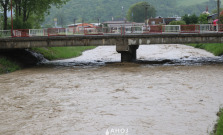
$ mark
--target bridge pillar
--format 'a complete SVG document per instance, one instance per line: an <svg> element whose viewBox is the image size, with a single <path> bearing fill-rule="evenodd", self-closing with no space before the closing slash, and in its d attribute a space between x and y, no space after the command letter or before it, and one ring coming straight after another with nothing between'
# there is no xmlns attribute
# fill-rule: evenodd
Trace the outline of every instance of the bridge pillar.
<svg viewBox="0 0 223 135"><path fill-rule="evenodd" d="M137 50L139 46L140 45L130 45L132 46L128 46L118 47L118 46L116 47L117 51L117 52L121 53L121 62L131 62L136 60L137 56ZM120 49L121 48L123 49Z"/></svg>

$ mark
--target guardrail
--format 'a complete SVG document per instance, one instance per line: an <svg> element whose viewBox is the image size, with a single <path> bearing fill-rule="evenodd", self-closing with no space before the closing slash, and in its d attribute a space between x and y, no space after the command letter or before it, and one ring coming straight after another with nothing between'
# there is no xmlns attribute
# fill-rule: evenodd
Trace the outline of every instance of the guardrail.
<svg viewBox="0 0 223 135"><path fill-rule="evenodd" d="M58 28L38 29L19 29L13 30L13 35L12 37L23 37L44 36L60 36L79 35L103 35L114 34L118 35L118 34L122 35L135 34L148 34L155 33L157 34L174 33L218 33L223 32L223 24L216 25L210 24L202 24L198 25L159 25L139 26L118 27L114 28L103 27L85 28ZM0 30L0 37L11 37L11 32L10 30Z"/></svg>
<svg viewBox="0 0 223 135"><path fill-rule="evenodd" d="M0 30L0 37L11 37L11 30Z"/></svg>

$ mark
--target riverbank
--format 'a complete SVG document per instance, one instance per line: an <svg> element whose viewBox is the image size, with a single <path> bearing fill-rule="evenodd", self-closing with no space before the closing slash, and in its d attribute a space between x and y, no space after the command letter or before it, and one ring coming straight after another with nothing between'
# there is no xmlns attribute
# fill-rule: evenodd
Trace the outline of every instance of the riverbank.
<svg viewBox="0 0 223 135"><path fill-rule="evenodd" d="M217 131L213 131L216 133L213 135L223 135L223 108L221 109L220 110L218 114L217 114L219 117L218 123L216 124L215 129Z"/></svg>
<svg viewBox="0 0 223 135"><path fill-rule="evenodd" d="M81 55L82 53L83 52L90 49L94 49L96 47L91 47L60 47L42 48L32 48L31 51L33 52L31 52L28 50L7 50L1 51L0 62L0 74L8 73L13 72L17 70L21 69L28 66L28 67L36 65L39 62L41 62L40 58L37 58L31 53L35 52L42 54L46 59L51 60L60 59L64 59L76 57Z"/></svg>
<svg viewBox="0 0 223 135"><path fill-rule="evenodd" d="M223 44L219 43L209 43L205 44L189 44L189 45L194 47L197 48L203 49L212 53L216 56L219 56L223 55Z"/></svg>
<svg viewBox="0 0 223 135"><path fill-rule="evenodd" d="M0 74L13 72L20 69L22 68L15 62L6 58L7 57L1 57L0 55Z"/></svg>
<svg viewBox="0 0 223 135"><path fill-rule="evenodd" d="M82 53L83 52L87 50L93 49L96 47L92 46L85 46L87 47L83 46L85 47L49 47L45 48L47 47L41 48L32 48L31 50L41 54L47 59L50 60L62 59L66 59L80 56Z"/></svg>

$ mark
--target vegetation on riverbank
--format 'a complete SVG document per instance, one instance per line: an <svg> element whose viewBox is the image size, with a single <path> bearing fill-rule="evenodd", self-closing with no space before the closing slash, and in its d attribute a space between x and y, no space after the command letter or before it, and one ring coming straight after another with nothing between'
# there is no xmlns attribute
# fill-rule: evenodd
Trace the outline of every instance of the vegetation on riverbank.
<svg viewBox="0 0 223 135"><path fill-rule="evenodd" d="M223 55L223 44L219 43L206 43L204 44L189 44L189 45L194 47L197 48L203 49L208 51L212 53L217 56L219 56Z"/></svg>
<svg viewBox="0 0 223 135"><path fill-rule="evenodd" d="M33 51L40 53L47 59L49 60L64 59L80 56L82 53L82 52L86 50L92 49L96 48L93 46L86 46L82 47L55 47L39 48L32 48Z"/></svg>
<svg viewBox="0 0 223 135"><path fill-rule="evenodd" d="M0 57L0 74L13 72L20 69L21 67L17 64L14 62L13 62L10 60L4 57Z"/></svg>
<svg viewBox="0 0 223 135"><path fill-rule="evenodd" d="M13 72L22 68L23 67L28 67L33 66L40 61L39 58L36 57L32 55L29 51L23 50L14 50L10 51L1 52L0 61L0 74L8 73ZM81 55L83 51L96 48L93 46L87 46L89 47L83 46L85 47L57 47L39 48L32 48L32 51L42 54L45 58L49 60L64 59L76 57Z"/></svg>
<svg viewBox="0 0 223 135"><path fill-rule="evenodd" d="M218 114L217 114L219 117L218 122L215 127L214 134L215 135L223 135L223 108L221 109L220 110Z"/></svg>

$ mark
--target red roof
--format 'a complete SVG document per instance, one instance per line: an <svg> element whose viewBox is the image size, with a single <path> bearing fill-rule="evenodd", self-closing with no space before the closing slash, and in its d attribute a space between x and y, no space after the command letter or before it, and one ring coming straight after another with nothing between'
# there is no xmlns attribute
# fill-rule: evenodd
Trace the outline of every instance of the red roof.
<svg viewBox="0 0 223 135"><path fill-rule="evenodd" d="M92 24L84 23L82 24L80 24L76 27L83 27L81 26L93 28L97 27Z"/></svg>

